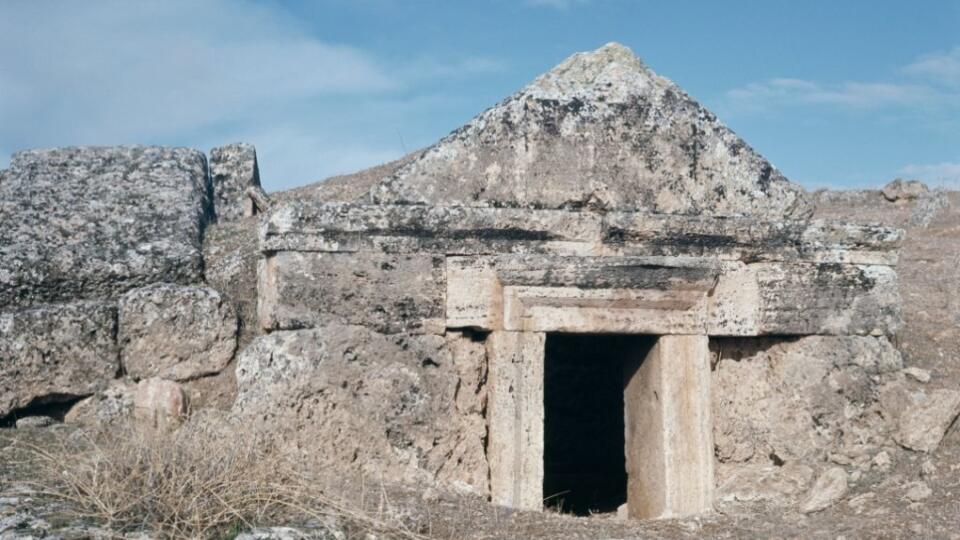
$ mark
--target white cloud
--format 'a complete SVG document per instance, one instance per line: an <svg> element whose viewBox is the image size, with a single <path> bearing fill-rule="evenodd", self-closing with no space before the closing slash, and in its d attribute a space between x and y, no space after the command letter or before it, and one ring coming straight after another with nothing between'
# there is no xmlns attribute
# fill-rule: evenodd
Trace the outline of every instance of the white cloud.
<svg viewBox="0 0 960 540"><path fill-rule="evenodd" d="M924 77L948 86L960 87L960 45L947 52L936 53L921 56L917 61L905 67L903 71L911 76Z"/></svg>
<svg viewBox="0 0 960 540"><path fill-rule="evenodd" d="M526 5L537 7L545 7L565 11L573 7L586 4L591 0L526 0Z"/></svg>
<svg viewBox="0 0 960 540"><path fill-rule="evenodd" d="M0 2L0 81L0 149L12 150L42 146L151 143L194 146L201 149L242 139L257 145L268 188L288 187L397 157L402 151L398 133L386 127L389 137L372 133L384 125L408 126L422 113L423 103L397 102L396 95L408 95L413 87L485 74L504 67L496 59L448 54L421 57L401 64L386 62L365 50L325 40L283 10L282 4L227 0L147 0L140 2L105 0L79 2L50 0L43 2Z"/></svg>
<svg viewBox="0 0 960 540"><path fill-rule="evenodd" d="M749 112L764 112L791 107L818 106L853 111L859 111L896 108L924 111L960 108L960 93L953 85L960 83L960 46L948 53L922 56L915 62L900 70L907 78L876 81L851 81L828 83L795 78L775 78L734 89L726 93L726 105L734 111Z"/></svg>
<svg viewBox="0 0 960 540"><path fill-rule="evenodd" d="M727 97L735 103L748 108L757 107L800 105L832 105L857 109L868 109L889 106L900 106L921 104L940 99L940 93L924 85L908 84L850 82L833 85L827 85L800 79L779 78L761 83L754 83L728 92Z"/></svg>
<svg viewBox="0 0 960 540"><path fill-rule="evenodd" d="M940 186L951 187L955 189L960 188L960 162L943 162L935 164L914 164L908 165L900 169L899 173L908 177L920 179L931 185Z"/></svg>
<svg viewBox="0 0 960 540"><path fill-rule="evenodd" d="M275 13L252 5L219 0L197 3L179 0L167 2L130 3L122 2L6 3L0 10L0 50L18 52L0 57L0 88L13 89L0 103L0 116L4 125L42 132L59 129L66 138L85 140L109 134L120 140L144 134L160 136L246 115L265 103L351 92L379 92L398 85L374 59L358 49L326 43L311 37Z"/></svg>

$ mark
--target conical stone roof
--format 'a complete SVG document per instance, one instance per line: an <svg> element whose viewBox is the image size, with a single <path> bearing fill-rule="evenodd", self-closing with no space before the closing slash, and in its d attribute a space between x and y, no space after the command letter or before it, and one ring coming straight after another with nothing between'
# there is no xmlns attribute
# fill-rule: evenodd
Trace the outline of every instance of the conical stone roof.
<svg viewBox="0 0 960 540"><path fill-rule="evenodd" d="M375 203L427 204L553 208L594 208L604 210L638 210L682 214L742 214L769 217L805 218L811 213L806 194L675 84L653 72L627 48L613 42L592 52L575 54L515 94L470 121L373 186L369 194Z"/></svg>

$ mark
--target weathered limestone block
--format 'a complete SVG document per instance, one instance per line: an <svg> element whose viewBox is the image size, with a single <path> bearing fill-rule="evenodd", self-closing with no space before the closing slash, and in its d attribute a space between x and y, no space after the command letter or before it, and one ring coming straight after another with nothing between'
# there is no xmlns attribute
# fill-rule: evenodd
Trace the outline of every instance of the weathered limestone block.
<svg viewBox="0 0 960 540"><path fill-rule="evenodd" d="M249 144L237 143L214 148L210 152L209 166L213 192L213 206L216 217L219 222L231 221L256 214L255 207L246 192L249 187L261 187L255 147Z"/></svg>
<svg viewBox="0 0 960 540"><path fill-rule="evenodd" d="M202 280L201 234L209 206L205 157L189 148L137 147L91 147L25 151L14 154L0 191L0 230L4 231L0 247L0 306L13 307L82 299L111 300L129 289L159 281L190 283Z"/></svg>
<svg viewBox="0 0 960 540"><path fill-rule="evenodd" d="M17 409L31 405L60 401L91 394L105 387L119 372L118 354L115 340L116 328L116 309L93 301L38 307L0 314L0 418Z"/></svg>
<svg viewBox="0 0 960 540"><path fill-rule="evenodd" d="M155 377L174 380L187 380L221 371L232 359L236 348L237 320L235 311L216 290L204 287L181 286L168 284L157 284L131 291L122 297L119 304L118 339L121 352L121 361L127 374L136 380Z"/></svg>
<svg viewBox="0 0 960 540"><path fill-rule="evenodd" d="M490 466L491 501L495 504L521 509L540 510L543 505L544 455L544 358L545 334L530 332L501 332L492 332L487 339L487 354L489 361L488 415L489 435L487 454Z"/></svg>
<svg viewBox="0 0 960 540"><path fill-rule="evenodd" d="M645 358L635 357L625 368L624 408L628 506L629 516L642 519L677 517L704 513L712 510L714 485L714 452L711 407L710 360L707 336L672 336L660 336Z"/></svg>
<svg viewBox="0 0 960 540"><path fill-rule="evenodd" d="M675 214L745 214L761 216L806 218L811 211L806 195L718 120L672 82L651 72L628 48L611 43L595 51L574 55L517 93L483 113L406 164L371 189L372 202L555 208L639 209Z"/></svg>
<svg viewBox="0 0 960 540"><path fill-rule="evenodd" d="M411 332L416 333L443 333L445 277L443 256L425 254L280 252L266 258L259 271L259 316L261 327L268 330L305 328L333 323L364 325L383 333Z"/></svg>
<svg viewBox="0 0 960 540"><path fill-rule="evenodd" d="M799 262L779 263L725 263L718 283L710 298L708 329L710 335L725 336L826 334L831 335L894 335L901 325L900 299L896 273L890 266Z"/></svg>
<svg viewBox="0 0 960 540"><path fill-rule="evenodd" d="M245 347L259 331L257 320L257 270L260 253L259 249L256 217L249 217L230 222L219 222L208 227L204 235L204 275L206 283L221 294L235 307L240 325L239 330L238 349Z"/></svg>
<svg viewBox="0 0 960 540"><path fill-rule="evenodd" d="M407 205L354 205L296 201L273 209L261 232L263 251L297 250L308 251L358 251L371 250L395 252L429 251L450 254L550 253L572 255L661 256L708 256L749 262L807 260L815 262L894 265L897 261L897 251L903 239L903 230L889 227L856 225L833 221L772 220L746 216L674 215L643 212L614 212L599 214L591 212L535 209L458 207Z"/></svg>
<svg viewBox="0 0 960 540"><path fill-rule="evenodd" d="M737 260L747 262L809 260L815 262L892 265L897 263L897 251L903 240L903 231L892 227L857 225L834 221L823 221L760 219L748 216L719 216L699 215L679 216L638 212L610 212L603 217L603 241L607 250L620 255L713 256L726 260Z"/></svg>
<svg viewBox="0 0 960 540"><path fill-rule="evenodd" d="M483 379L485 355L473 343L450 343L468 337L456 336L381 334L364 327L333 324L311 330L279 331L259 337L241 354L237 367L238 396L233 410L248 426L273 430L292 446L303 450L305 460L400 481L440 478L485 493L488 473L484 456Z"/></svg>
<svg viewBox="0 0 960 540"><path fill-rule="evenodd" d="M601 216L592 213L551 210L535 211L511 208L480 208L412 205L366 205L328 204L306 201L287 203L272 210L261 231L261 249L265 251L295 250L300 251L382 251L397 253L429 251L437 253L460 254L526 252L589 254L599 246Z"/></svg>
<svg viewBox="0 0 960 540"><path fill-rule="evenodd" d="M795 263L782 265L760 264L750 268L755 271L759 295L759 334L791 334L795 335L824 334L836 335L853 334L894 335L901 326L900 300L896 272L888 266Z"/></svg>
<svg viewBox="0 0 960 540"><path fill-rule="evenodd" d="M719 463L742 463L766 466L787 463L814 464L828 455L847 455L851 461L870 458L869 452L887 443L894 426L879 411L877 376L896 372L903 367L900 354L886 338L842 336L812 336L792 339L776 338L711 338L713 365L712 380L714 439Z"/></svg>

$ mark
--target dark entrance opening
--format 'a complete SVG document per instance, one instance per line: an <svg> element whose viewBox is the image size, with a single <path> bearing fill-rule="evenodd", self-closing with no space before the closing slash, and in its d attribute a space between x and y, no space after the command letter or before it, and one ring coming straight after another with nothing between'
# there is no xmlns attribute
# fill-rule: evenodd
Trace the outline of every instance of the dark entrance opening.
<svg viewBox="0 0 960 540"><path fill-rule="evenodd" d="M654 338L646 336L572 334L555 333L547 336L545 347L544 380L544 476L543 494L545 506L579 515L614 511L627 500L627 475L625 465L624 408L624 373L626 369L635 369L653 344Z"/></svg>

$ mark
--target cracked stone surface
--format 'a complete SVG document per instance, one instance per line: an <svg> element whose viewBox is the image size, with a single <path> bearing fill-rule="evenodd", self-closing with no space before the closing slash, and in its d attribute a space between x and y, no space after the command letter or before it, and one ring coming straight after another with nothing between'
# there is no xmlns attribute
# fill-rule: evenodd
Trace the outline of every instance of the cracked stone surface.
<svg viewBox="0 0 960 540"><path fill-rule="evenodd" d="M112 300L127 290L156 282L194 283L202 280L201 235L208 211L206 161L201 152L183 148L128 146L120 147L75 147L15 152L0 185L0 277L0 305L3 309L82 299Z"/></svg>

